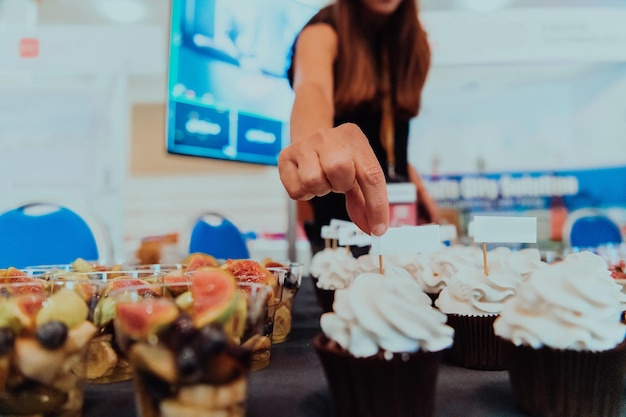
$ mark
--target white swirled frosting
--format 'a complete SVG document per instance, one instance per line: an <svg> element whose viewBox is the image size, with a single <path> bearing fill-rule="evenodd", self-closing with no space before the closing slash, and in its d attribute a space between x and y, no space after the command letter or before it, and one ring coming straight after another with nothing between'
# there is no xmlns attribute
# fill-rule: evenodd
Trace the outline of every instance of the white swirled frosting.
<svg viewBox="0 0 626 417"><path fill-rule="evenodd" d="M542 261L539 250L535 248L525 248L517 251L513 251L505 247L497 247L488 253L489 264L493 261L500 263L520 274L523 278L527 278L532 272L548 265L547 263Z"/></svg>
<svg viewBox="0 0 626 417"><path fill-rule="evenodd" d="M600 351L610 349L623 341L626 333L626 326L620 323L621 307L624 297L619 287L610 276L606 263L600 257L589 252L582 252L567 256L563 261L535 271L518 289L516 296L506 302L500 316L494 324L495 333L517 345L527 345L537 348L544 346L559 349Z"/></svg>
<svg viewBox="0 0 626 417"><path fill-rule="evenodd" d="M333 340L356 357L367 357L375 355L381 350L392 352L439 351L450 346L453 339L453 329L445 324L447 316L431 306L431 300L404 269L397 267L388 267L384 275L377 273L365 273L358 276L348 289L336 291L333 312L323 314L320 321L322 330L329 339Z"/></svg>
<svg viewBox="0 0 626 417"><path fill-rule="evenodd" d="M434 304L444 313L477 316L481 316L498 314L502 310L504 302L515 294L516 290L523 280L521 274L509 268L498 263L493 263L487 276L482 268L468 267L462 269L455 273L448 279L446 287L444 287Z"/></svg>
<svg viewBox="0 0 626 417"><path fill-rule="evenodd" d="M334 249L327 248L315 254L311 261L310 270L311 275L317 278L317 287L332 290L345 288L350 285L357 273L357 261L347 249L342 247Z"/></svg>

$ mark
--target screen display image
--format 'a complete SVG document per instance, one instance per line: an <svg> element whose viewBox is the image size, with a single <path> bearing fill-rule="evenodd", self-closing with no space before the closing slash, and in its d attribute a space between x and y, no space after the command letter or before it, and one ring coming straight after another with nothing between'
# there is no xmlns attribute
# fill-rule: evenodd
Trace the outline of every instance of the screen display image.
<svg viewBox="0 0 626 417"><path fill-rule="evenodd" d="M324 2L304 0L173 0L172 5L168 78L167 151L172 153L269 165L276 165L279 152L288 142L288 121L293 99L293 92L286 77L287 70L290 62L292 45L299 31Z"/></svg>

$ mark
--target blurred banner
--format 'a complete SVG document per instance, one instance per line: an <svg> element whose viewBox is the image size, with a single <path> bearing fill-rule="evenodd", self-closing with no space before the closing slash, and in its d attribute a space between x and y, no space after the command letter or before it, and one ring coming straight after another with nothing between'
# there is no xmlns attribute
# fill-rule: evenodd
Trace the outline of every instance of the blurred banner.
<svg viewBox="0 0 626 417"><path fill-rule="evenodd" d="M425 90L420 115L411 125L409 159L425 177L429 189L442 208L445 217L465 233L473 215L495 213L537 216L540 244L567 244L572 223L582 215L605 215L624 232L626 228L626 62L626 7L577 7L567 8L512 9L473 15L452 11L430 13L425 19L433 46L435 62Z"/></svg>

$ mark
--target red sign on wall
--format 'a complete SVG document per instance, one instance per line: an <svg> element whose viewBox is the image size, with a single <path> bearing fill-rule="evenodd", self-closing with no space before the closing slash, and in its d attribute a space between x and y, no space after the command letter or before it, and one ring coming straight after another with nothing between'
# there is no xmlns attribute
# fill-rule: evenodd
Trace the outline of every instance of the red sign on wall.
<svg viewBox="0 0 626 417"><path fill-rule="evenodd" d="M19 53L21 58L36 58L39 54L39 43L38 39L34 38L20 38Z"/></svg>

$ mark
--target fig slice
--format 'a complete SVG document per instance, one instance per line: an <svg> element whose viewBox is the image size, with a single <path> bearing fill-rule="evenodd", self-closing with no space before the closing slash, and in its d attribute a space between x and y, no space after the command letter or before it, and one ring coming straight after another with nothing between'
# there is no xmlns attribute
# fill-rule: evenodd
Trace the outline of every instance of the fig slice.
<svg viewBox="0 0 626 417"><path fill-rule="evenodd" d="M191 278L191 293L193 300L193 309L194 323L195 327L200 328L213 323L223 324L230 318L236 306L238 287L235 277L228 271L217 268L203 268L194 272Z"/></svg>
<svg viewBox="0 0 626 417"><path fill-rule="evenodd" d="M203 267L217 267L218 263L216 259L212 256L207 254L201 253L191 253L183 262L186 266L186 271L193 271L199 269Z"/></svg>
<svg viewBox="0 0 626 417"><path fill-rule="evenodd" d="M117 320L117 324L125 335L135 340L145 340L152 335L156 335L164 328L175 320L179 314L179 310L172 300L155 298L147 298L138 301L130 302L121 301L116 303Z"/></svg>

